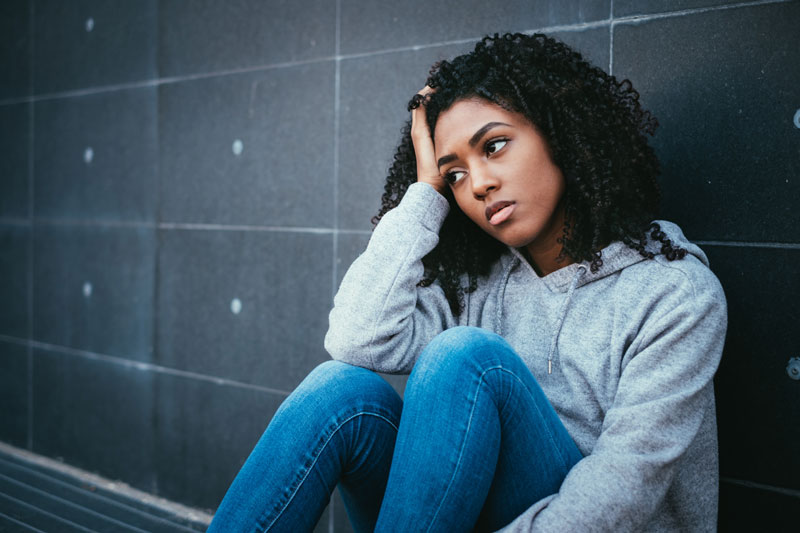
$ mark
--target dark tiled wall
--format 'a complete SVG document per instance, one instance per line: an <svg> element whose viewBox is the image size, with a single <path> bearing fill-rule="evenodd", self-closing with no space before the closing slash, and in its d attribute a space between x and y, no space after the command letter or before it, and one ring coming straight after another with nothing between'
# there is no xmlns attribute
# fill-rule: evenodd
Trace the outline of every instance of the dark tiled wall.
<svg viewBox="0 0 800 533"><path fill-rule="evenodd" d="M346 268L365 246L410 95L421 87L432 62L467 50L486 32L545 30L581 50L590 60L621 78L630 78L662 125L653 142L663 162L664 218L675 220L706 249L730 301L730 330L717 383L722 484L721 527L783 512L798 504L800 381L789 380L785 364L798 354L798 176L800 172L800 43L798 2L571 0L505 2L330 0L141 1L137 2L7 0L0 5L0 142L0 386L0 439L191 505L213 509L279 403L315 365L327 358L321 346L332 296ZM318 530L350 530L339 498L323 517Z"/></svg>

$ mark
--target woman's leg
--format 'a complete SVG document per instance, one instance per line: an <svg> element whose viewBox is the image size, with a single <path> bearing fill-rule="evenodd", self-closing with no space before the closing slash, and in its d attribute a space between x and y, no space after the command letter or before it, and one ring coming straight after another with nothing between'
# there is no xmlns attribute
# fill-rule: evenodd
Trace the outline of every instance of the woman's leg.
<svg viewBox="0 0 800 533"><path fill-rule="evenodd" d="M311 531L319 519L335 486L339 484L351 521L357 531L371 531L374 527L387 479L402 406L401 399L390 385L375 372L330 360L317 367L282 404L232 484L217 511L208 531L264 532L286 532Z"/></svg>
<svg viewBox="0 0 800 533"><path fill-rule="evenodd" d="M446 331L435 338L423 352L413 370L405 389L404 406L389 479L376 531L445 531L496 530L510 522L536 501L558 490L563 479L581 455L531 373L513 350L500 336L477 328L457 327Z"/></svg>

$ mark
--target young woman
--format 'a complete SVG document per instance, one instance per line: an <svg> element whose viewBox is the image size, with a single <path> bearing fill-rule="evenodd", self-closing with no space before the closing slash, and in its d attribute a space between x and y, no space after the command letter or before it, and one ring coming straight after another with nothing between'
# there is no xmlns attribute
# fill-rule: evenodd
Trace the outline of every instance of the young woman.
<svg viewBox="0 0 800 533"><path fill-rule="evenodd" d="M218 509L211 531L304 531L313 528L337 483L356 531L715 531L718 485L716 426L712 379L719 362L727 324L724 295L704 256L670 221L653 222L658 202L657 161L645 138L657 122L640 107L636 90L591 66L564 44L544 36L515 34L486 38L470 53L434 66L425 88L408 104L412 114L390 171L377 224L367 249L351 266L336 296L325 345L334 360L316 368L281 406ZM410 374L403 399L375 371Z"/></svg>

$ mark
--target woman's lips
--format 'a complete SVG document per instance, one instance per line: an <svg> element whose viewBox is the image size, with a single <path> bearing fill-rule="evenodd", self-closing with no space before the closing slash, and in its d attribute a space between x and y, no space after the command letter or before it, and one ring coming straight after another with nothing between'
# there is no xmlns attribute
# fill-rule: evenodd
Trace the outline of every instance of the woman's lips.
<svg viewBox="0 0 800 533"><path fill-rule="evenodd" d="M495 225L500 224L509 218L515 209L515 202L509 201L500 201L491 204L486 208L485 213L486 217L490 224Z"/></svg>

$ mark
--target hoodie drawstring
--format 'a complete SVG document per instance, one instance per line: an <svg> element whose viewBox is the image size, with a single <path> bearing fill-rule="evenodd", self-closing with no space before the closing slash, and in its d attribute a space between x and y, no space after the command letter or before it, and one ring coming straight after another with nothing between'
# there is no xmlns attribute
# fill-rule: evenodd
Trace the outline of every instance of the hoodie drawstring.
<svg viewBox="0 0 800 533"><path fill-rule="evenodd" d="M567 293L565 300L562 305L560 311L555 333L552 340L548 355L548 374L552 374L552 365L553 355L555 355L557 343L570 301L580 279L586 271L587 269L585 265L579 265L578 269L572 281Z"/></svg>

